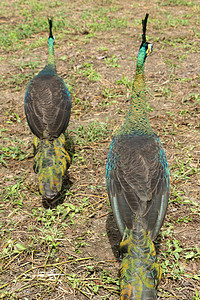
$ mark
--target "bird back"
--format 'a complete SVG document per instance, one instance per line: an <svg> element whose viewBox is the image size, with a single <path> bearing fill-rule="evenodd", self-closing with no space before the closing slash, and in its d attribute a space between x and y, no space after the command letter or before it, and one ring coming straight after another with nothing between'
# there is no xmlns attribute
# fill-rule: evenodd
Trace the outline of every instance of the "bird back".
<svg viewBox="0 0 200 300"><path fill-rule="evenodd" d="M37 137L42 138L48 138L50 139L59 137L59 135L65 131L69 122L70 115L71 109L71 100L69 92L63 80L57 74L53 74L49 71L48 73L43 74L39 74L30 82L26 93L25 100L25 111L28 123L32 131Z"/></svg>
<svg viewBox="0 0 200 300"><path fill-rule="evenodd" d="M108 195L117 224L122 236L126 227L130 229L134 227L135 217L139 218L141 221L145 230L150 232L151 239L155 239L163 222L166 212L169 194L169 171L166 157L159 138L154 134L153 136L143 135L134 136L126 135L118 135L114 137L108 154L106 172L106 178Z"/></svg>

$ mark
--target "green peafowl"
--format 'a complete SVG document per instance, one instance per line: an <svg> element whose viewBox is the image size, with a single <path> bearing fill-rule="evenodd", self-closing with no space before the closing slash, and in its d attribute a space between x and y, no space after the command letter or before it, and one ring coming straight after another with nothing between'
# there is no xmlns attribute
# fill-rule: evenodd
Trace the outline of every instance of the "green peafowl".
<svg viewBox="0 0 200 300"><path fill-rule="evenodd" d="M156 253L153 241L157 236L164 220L167 208L169 195L169 169L165 154L159 138L154 132L148 120L145 98L145 86L144 65L146 58L152 51L152 44L146 42L146 29L148 13L142 22L143 28L142 40L137 59L136 72L133 85L133 93L130 104L130 108L124 123L112 140L108 154L106 168L106 180L107 190L113 213L120 232L123 237L120 245L120 249L122 260L120 268L120 278L121 300L130 299L157 299L156 289L161 279L161 269L157 262Z"/></svg>
<svg viewBox="0 0 200 300"><path fill-rule="evenodd" d="M70 157L65 148L65 138L64 134L69 122L71 110L71 97L68 89L62 78L57 75L56 68L54 50L54 38L52 34L52 20L48 19L50 32L48 40L48 57L46 65L43 70L38 73L29 83L25 94L24 105L25 112L29 127L34 135L33 143L35 152L34 163L35 170L39 175L39 188L40 192L44 198L50 201L57 197L62 188L63 176L70 163Z"/></svg>

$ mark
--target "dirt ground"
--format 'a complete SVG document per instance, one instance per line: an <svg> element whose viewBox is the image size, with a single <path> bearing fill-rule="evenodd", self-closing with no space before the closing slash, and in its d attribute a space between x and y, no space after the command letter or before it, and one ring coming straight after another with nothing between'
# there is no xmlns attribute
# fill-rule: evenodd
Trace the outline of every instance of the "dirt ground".
<svg viewBox="0 0 200 300"><path fill-rule="evenodd" d="M128 108L137 55L141 40L141 21L148 11L149 17L147 32L147 40L153 44L154 50L151 56L147 58L145 68L149 117L152 126L161 139L170 166L171 188L169 205L165 221L156 243L158 257L163 273L158 292L158 299L176 299L195 300L200 299L200 182L199 176L200 140L199 128L200 82L199 46L200 42L200 1L170 0L134 1L106 0L45 1L2 1L0 5L0 102L1 108L0 121L0 135L1 139L0 158L1 167L0 172L1 193L0 222L1 233L0 246L0 299L119 299L119 284L118 279L119 257L118 250L120 238L109 204L105 184L105 167L107 154L112 137L117 129L123 124ZM72 111L67 133L67 148L72 158L72 162L67 174L60 202L52 208L43 202L38 190L38 179L33 170L32 134L26 122L23 105L25 92L29 80L44 67L47 58L48 16L54 16L54 34L56 38L55 53L58 74L65 80L72 96Z"/></svg>

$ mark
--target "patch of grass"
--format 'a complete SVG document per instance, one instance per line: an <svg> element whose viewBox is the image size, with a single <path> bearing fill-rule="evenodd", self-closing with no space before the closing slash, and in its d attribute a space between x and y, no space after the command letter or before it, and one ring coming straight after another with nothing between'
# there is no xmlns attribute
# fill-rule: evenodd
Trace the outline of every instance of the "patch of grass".
<svg viewBox="0 0 200 300"><path fill-rule="evenodd" d="M160 43L164 46L162 47L166 47L166 45L169 45L176 49L182 49L186 51L182 57L186 58L185 57L185 55L190 52L196 52L198 50L198 46L196 41L191 40L187 40L189 39L185 37L180 37L178 38L169 38L165 39ZM176 26L178 26L177 25L173 25ZM179 56L180 58L180 53ZM174 23L175 24L175 20Z"/></svg>
<svg viewBox="0 0 200 300"><path fill-rule="evenodd" d="M172 279L177 279L181 280L181 277L184 273L184 268L182 264L180 264L180 254L183 253L183 248L179 241L174 237L173 232L173 226L170 224L168 224L168 228L163 232L162 231L162 236L167 238L165 242L165 247L164 251L162 251L160 255L163 261L161 264L163 276L168 276L174 278Z"/></svg>
<svg viewBox="0 0 200 300"><path fill-rule="evenodd" d="M31 69L33 70L39 67L40 65L41 67L41 61L31 61L25 62L23 61L18 64L15 63L18 67L20 71L24 71L26 69Z"/></svg>
<svg viewBox="0 0 200 300"><path fill-rule="evenodd" d="M89 246L89 244L85 242L85 241L82 237L78 237L75 242L75 247L74 251L77 253L82 253L81 248L84 248L85 246Z"/></svg>
<svg viewBox="0 0 200 300"><path fill-rule="evenodd" d="M108 51L108 48L105 46L101 46L96 50L106 52Z"/></svg>
<svg viewBox="0 0 200 300"><path fill-rule="evenodd" d="M62 228L68 227L75 222L74 221L73 219L75 215L80 213L82 210L87 204L87 203L84 199L81 204L82 205L76 206L69 202L70 203L63 203L62 205L58 205L55 209L48 209L44 211L41 207L32 210L32 214L35 219L40 223L41 223L43 228L48 228L52 227L52 229L56 223L58 227Z"/></svg>
<svg viewBox="0 0 200 300"><path fill-rule="evenodd" d="M185 180L183 181L190 180L190 177L198 173L198 169L195 166L191 165L191 160L189 157L187 161L180 161L177 157L176 161L176 165L175 163L172 167L171 165L171 176L175 182L181 180Z"/></svg>
<svg viewBox="0 0 200 300"><path fill-rule="evenodd" d="M92 33L99 32L108 31L113 29L114 28L123 28L127 27L128 23L126 19L124 18L113 18L108 16L104 16L106 17L101 18L101 21L97 20L92 21L94 22L88 23L87 24L87 25L91 31Z"/></svg>
<svg viewBox="0 0 200 300"><path fill-rule="evenodd" d="M111 88L107 87L109 88L104 88L102 91L102 93L103 97L107 100L106 105L108 105L108 106L112 104L116 103L116 100L113 99L116 99L118 96L118 92L114 90L116 89ZM99 106L100 104L100 106L104 104L100 103ZM105 105L105 102L104 103Z"/></svg>
<svg viewBox="0 0 200 300"><path fill-rule="evenodd" d="M166 24L171 27L183 26L187 26L190 25L190 21L187 19L182 18L178 17L175 17L171 15L168 15L167 17Z"/></svg>
<svg viewBox="0 0 200 300"><path fill-rule="evenodd" d="M37 1L33 1L31 8L24 7L24 3L17 2L11 5L11 7L7 7L7 10L15 8L15 16L19 21L13 24L12 23L0 24L1 46L3 50L15 51L21 49L26 49L26 51L43 45L45 41L47 42L49 28L48 23L47 16L43 14L44 6L47 11L47 7L56 9L63 5L63 3L55 0L55 3L50 3L47 1L40 3ZM73 21L69 22L68 18L66 18L66 14L62 10L58 10L55 18L53 24L53 25L55 35L58 29L62 32L66 32L66 28L74 29L78 29L78 22ZM25 43L26 38L30 38L39 34L41 35L37 37L37 40L35 40L31 43ZM58 38L59 41L60 34Z"/></svg>
<svg viewBox="0 0 200 300"><path fill-rule="evenodd" d="M82 293L83 296L87 296L85 295L90 294L92 298L100 296L99 292L100 293L102 289L105 290L105 291L107 295L102 298L104 299L108 299L111 295L111 293L119 294L118 288L114 287L118 284L118 277L117 279L113 279L109 274L109 273L104 270L103 271L101 276L95 276L94 280L92 278L88 281L89 280L85 277L77 277L76 274L72 274L67 276L67 278L74 288L78 290ZM95 272L95 267L91 265L92 266L87 266L87 273L90 274ZM112 286L113 283L113 288Z"/></svg>
<svg viewBox="0 0 200 300"><path fill-rule="evenodd" d="M198 291L196 289L195 296L194 295L193 300L200 300L200 295Z"/></svg>
<svg viewBox="0 0 200 300"><path fill-rule="evenodd" d="M16 113L10 113L7 111L6 110L7 120L7 124L21 123L21 120L18 114Z"/></svg>
<svg viewBox="0 0 200 300"><path fill-rule="evenodd" d="M32 41L27 45L26 46L25 50L24 48L24 53L28 53L31 49L33 49L41 47L45 45L47 45L47 38L45 37L40 37L36 40Z"/></svg>
<svg viewBox="0 0 200 300"><path fill-rule="evenodd" d="M10 201L18 206L23 206L23 201L25 197L23 190L23 184L24 180L19 178L16 178L17 182L13 184L9 185L3 186L3 201L9 202ZM9 184L9 181L8 182Z"/></svg>
<svg viewBox="0 0 200 300"><path fill-rule="evenodd" d="M112 67L117 68L115 67L119 68L120 66L118 63L118 59L115 55L111 55L111 57L108 57L104 59L104 60L109 67Z"/></svg>
<svg viewBox="0 0 200 300"><path fill-rule="evenodd" d="M159 5L164 6L187 6L192 7L196 5L196 2L192 1L182 0L166 0L162 1L158 1Z"/></svg>
<svg viewBox="0 0 200 300"><path fill-rule="evenodd" d="M177 202L178 203L183 203L183 199L184 193L185 192L177 190L177 188L174 188L172 185L171 190L172 196L170 200L169 199L169 203Z"/></svg>
<svg viewBox="0 0 200 300"><path fill-rule="evenodd" d="M192 217L187 216L179 218L176 222L178 223L182 223L182 222L187 224L187 223L192 221Z"/></svg>
<svg viewBox="0 0 200 300"><path fill-rule="evenodd" d="M29 82L29 80L33 78L34 74L34 72L29 72L31 73L23 73L15 74L11 76L10 77L10 78L5 81L4 80L4 85L5 84L10 87L14 87L16 91L20 91L22 89L22 85Z"/></svg>
<svg viewBox="0 0 200 300"><path fill-rule="evenodd" d="M177 54L178 58L180 62L184 62L182 61L187 58L187 55L185 54Z"/></svg>
<svg viewBox="0 0 200 300"><path fill-rule="evenodd" d="M133 80L132 82L130 79L123 75L121 79L116 81L117 86L118 85L121 84L125 85L126 88L131 89L133 84Z"/></svg>
<svg viewBox="0 0 200 300"><path fill-rule="evenodd" d="M47 25L47 20L43 18L31 18L28 22L24 20L24 22L20 23L19 23L14 27L10 26L12 25L7 25L6 31L3 26L0 27L1 41L1 47L5 50L15 50L19 49L24 46L23 44L23 40L28 37L29 37L35 33L37 33L48 28Z"/></svg>
<svg viewBox="0 0 200 300"><path fill-rule="evenodd" d="M6 166L8 161L16 160L21 161L23 160L29 155L24 148L24 142L17 138L15 138L13 139L4 137L2 140L3 140L3 142L0 146L0 152L1 150L0 158L0 162Z"/></svg>
<svg viewBox="0 0 200 300"><path fill-rule="evenodd" d="M200 94L198 93L190 93L188 96L183 99L183 103L184 103L189 106L194 106L200 103Z"/></svg>
<svg viewBox="0 0 200 300"><path fill-rule="evenodd" d="M108 128L108 124L106 123L95 120L96 121L94 121L90 123L86 126L81 125L77 127L76 132L76 139L75 143L79 145L86 145L90 143L95 143L99 142L104 141L108 138L110 132L109 132Z"/></svg>
<svg viewBox="0 0 200 300"><path fill-rule="evenodd" d="M86 98L82 99L78 97L74 94L72 92L71 96L72 95L74 103L74 105L73 109L74 113L79 115L82 111L88 112L87 111L91 110L91 106L92 108L90 101Z"/></svg>
<svg viewBox="0 0 200 300"><path fill-rule="evenodd" d="M4 248L3 250L0 254L0 259L5 259L12 258L10 257L14 255L15 254L19 254L17 253L22 254L26 249L27 248L23 245L19 243L15 243L17 242L12 240L13 239L8 239L6 242L5 246L4 244Z"/></svg>
<svg viewBox="0 0 200 300"><path fill-rule="evenodd" d="M77 72L77 73L82 75L86 77L91 81L94 81L95 82L100 80L101 78L101 74L96 71L93 66L95 66L91 63L84 63L82 66L78 67Z"/></svg>
<svg viewBox="0 0 200 300"><path fill-rule="evenodd" d="M186 253L185 251L184 255L187 260L192 260L199 259L200 257L200 250L196 244L194 250L193 248L189 249L185 249Z"/></svg>
<svg viewBox="0 0 200 300"><path fill-rule="evenodd" d="M9 128L0 128L0 138L2 138L2 133L6 132L8 129Z"/></svg>

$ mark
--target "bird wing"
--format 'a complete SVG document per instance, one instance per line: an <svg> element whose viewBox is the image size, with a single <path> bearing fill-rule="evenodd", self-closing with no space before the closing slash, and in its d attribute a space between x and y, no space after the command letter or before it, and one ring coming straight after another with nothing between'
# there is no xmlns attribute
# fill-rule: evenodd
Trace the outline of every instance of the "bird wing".
<svg viewBox="0 0 200 300"><path fill-rule="evenodd" d="M47 75L43 76L37 76L33 78L30 82L27 89L25 97L25 112L29 126L32 131L37 137L42 138L45 136L51 138L57 137L66 130L69 121L71 109L71 98L68 90L63 80L59 76L55 75Z"/></svg>
<svg viewBox="0 0 200 300"><path fill-rule="evenodd" d="M151 232L151 237L154 239L157 235L165 217L169 194L169 176L168 167L164 151L158 137L156 136L149 137L145 136L124 136L126 137L121 137L112 144L117 145L112 148L112 156L116 158L115 167L111 169L109 177L108 192L113 211L117 220L118 226L122 234L126 226L129 228L134 228L134 221L136 216L142 222L144 229Z"/></svg>

